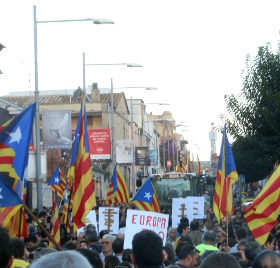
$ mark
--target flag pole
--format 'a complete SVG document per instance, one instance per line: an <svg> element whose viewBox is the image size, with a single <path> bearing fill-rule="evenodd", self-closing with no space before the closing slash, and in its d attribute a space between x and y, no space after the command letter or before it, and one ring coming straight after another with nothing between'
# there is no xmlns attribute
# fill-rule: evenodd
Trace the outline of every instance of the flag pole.
<svg viewBox="0 0 280 268"><path fill-rule="evenodd" d="M58 250L62 250L61 248L50 234L47 229L43 226L39 220L33 213L26 204L23 204L24 207L27 212L33 219L38 225L43 232L44 230L44 232L48 237L51 241L56 247Z"/></svg>

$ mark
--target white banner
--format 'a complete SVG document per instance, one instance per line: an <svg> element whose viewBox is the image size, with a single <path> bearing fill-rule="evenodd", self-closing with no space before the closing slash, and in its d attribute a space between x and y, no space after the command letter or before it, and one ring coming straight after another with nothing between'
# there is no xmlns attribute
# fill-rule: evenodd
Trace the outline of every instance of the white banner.
<svg viewBox="0 0 280 268"><path fill-rule="evenodd" d="M189 223L194 219L203 219L204 217L204 197L200 197L188 196L190 197L182 198L173 198L172 201L172 228L177 228L181 218L183 217L187 217L189 221Z"/></svg>
<svg viewBox="0 0 280 268"><path fill-rule="evenodd" d="M86 223L86 226L82 227L77 230L77 236L80 233L85 231L87 225L92 224L96 227L97 233L99 233L98 230L97 222L96 217L96 212L95 210L91 210L88 214L85 219Z"/></svg>
<svg viewBox="0 0 280 268"><path fill-rule="evenodd" d="M106 230L110 231L109 232L109 234L118 234L119 230L119 208L111 207L100 207L99 210L99 231Z"/></svg>
<svg viewBox="0 0 280 268"><path fill-rule="evenodd" d="M187 207L189 207L191 208L190 213L188 217L190 223L193 219L203 219L204 217L204 197L193 197L191 196L186 198Z"/></svg>
<svg viewBox="0 0 280 268"><path fill-rule="evenodd" d="M132 139L125 139L123 140L117 140L116 143L116 162L119 164L128 163L132 163L133 161Z"/></svg>
<svg viewBox="0 0 280 268"><path fill-rule="evenodd" d="M132 210L127 210L126 227L125 232L124 249L131 248L132 248L132 241L135 234L141 231L146 229L151 230L158 234L162 239L165 246L166 241L169 216L169 215L153 212L148 211Z"/></svg>

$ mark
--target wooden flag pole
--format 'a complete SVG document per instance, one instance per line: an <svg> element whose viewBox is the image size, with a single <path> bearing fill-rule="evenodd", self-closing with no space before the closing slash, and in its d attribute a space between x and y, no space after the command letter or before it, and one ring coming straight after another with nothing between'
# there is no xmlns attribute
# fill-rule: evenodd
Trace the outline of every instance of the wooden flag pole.
<svg viewBox="0 0 280 268"><path fill-rule="evenodd" d="M47 229L43 226L39 220L28 207L26 204L23 204L24 207L27 212L33 219L38 225L42 231L46 232L45 233L51 241L56 247L58 250L62 250L61 248L50 234Z"/></svg>

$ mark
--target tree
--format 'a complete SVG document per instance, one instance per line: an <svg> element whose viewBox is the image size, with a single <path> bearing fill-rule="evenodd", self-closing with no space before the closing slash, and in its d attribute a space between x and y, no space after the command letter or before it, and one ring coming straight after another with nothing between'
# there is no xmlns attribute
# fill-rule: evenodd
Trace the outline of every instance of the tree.
<svg viewBox="0 0 280 268"><path fill-rule="evenodd" d="M253 59L248 56L246 60L246 68L243 74L243 87L239 96L229 95L225 96L226 107L229 114L230 118L222 114L221 118L227 125L228 132L234 139L232 149L238 173L245 174L246 181L254 181L262 179L268 176L274 168L275 163L279 161L280 157L280 45L277 52L274 54L269 43L265 46L259 48L257 55Z"/></svg>

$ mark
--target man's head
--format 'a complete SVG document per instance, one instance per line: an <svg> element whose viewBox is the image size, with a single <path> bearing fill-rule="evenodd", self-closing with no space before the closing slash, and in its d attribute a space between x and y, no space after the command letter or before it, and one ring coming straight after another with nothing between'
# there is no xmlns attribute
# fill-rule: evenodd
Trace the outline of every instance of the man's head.
<svg viewBox="0 0 280 268"><path fill-rule="evenodd" d="M96 242L98 242L98 236L96 230L92 228L87 228L89 229L86 229L85 233L85 237L90 245Z"/></svg>
<svg viewBox="0 0 280 268"><path fill-rule="evenodd" d="M132 258L136 268L142 268L161 264L163 259L163 245L162 240L159 235L158 235L152 231L148 230L144 230L134 235L132 242L132 251L133 253Z"/></svg>
<svg viewBox="0 0 280 268"><path fill-rule="evenodd" d="M175 228L171 228L169 231L169 236L170 240L175 241L176 239L177 233L177 229Z"/></svg>
<svg viewBox="0 0 280 268"><path fill-rule="evenodd" d="M112 246L112 244L115 239L115 237L109 234L107 234L103 236L102 241L102 251L104 256L112 255L113 251Z"/></svg>
<svg viewBox="0 0 280 268"><path fill-rule="evenodd" d="M246 246L245 249L244 253L245 251L245 256L248 261L252 262L257 255L262 251L262 249L259 243L258 243L254 241L251 241L253 242L249 242Z"/></svg>
<svg viewBox="0 0 280 268"><path fill-rule="evenodd" d="M212 252L206 257L202 261L199 267L200 268L241 268L240 264L239 263L235 257L229 254L216 251L218 252Z"/></svg>
<svg viewBox="0 0 280 268"><path fill-rule="evenodd" d="M191 231L195 231L199 229L199 222L195 220L191 222L190 227Z"/></svg>
<svg viewBox="0 0 280 268"><path fill-rule="evenodd" d="M12 242L9 236L8 232L5 228L1 227L0 228L0 268L4 268L9 267L11 266L13 261L12 252Z"/></svg>
<svg viewBox="0 0 280 268"><path fill-rule="evenodd" d="M216 233L214 231L210 230L206 232L203 236L203 242L204 244L208 244L215 245L216 239Z"/></svg>
<svg viewBox="0 0 280 268"><path fill-rule="evenodd" d="M264 268L269 267L273 268L280 267L280 255L277 253L273 251L269 250L265 250L261 252L260 252L255 258L252 265L252 268Z"/></svg>
<svg viewBox="0 0 280 268"><path fill-rule="evenodd" d="M245 229L241 227L241 228L236 229L235 234L236 240L238 241L245 240L247 236L246 229Z"/></svg>
<svg viewBox="0 0 280 268"><path fill-rule="evenodd" d="M187 266L192 267L197 264L197 260L199 256L197 249L194 246L186 244L186 245L183 246L178 253L178 263Z"/></svg>
<svg viewBox="0 0 280 268"><path fill-rule="evenodd" d="M98 252L97 251L83 248L80 248L75 250L84 256L85 256L92 266L92 267L97 268L103 268L102 261Z"/></svg>
<svg viewBox="0 0 280 268"><path fill-rule="evenodd" d="M124 239L122 238L118 238L118 237L113 241L112 246L112 248L115 255L122 255L124 243Z"/></svg>
<svg viewBox="0 0 280 268"><path fill-rule="evenodd" d="M25 247L23 240L22 240L18 238L13 238L12 241L12 255L15 257L13 258L22 259L24 255L24 251Z"/></svg>
<svg viewBox="0 0 280 268"><path fill-rule="evenodd" d="M58 267L63 268L89 268L93 267L91 265L86 258L81 254L73 250L66 250L48 254L41 257L34 261L29 267L32 268L43 268L41 267L48 268Z"/></svg>
<svg viewBox="0 0 280 268"><path fill-rule="evenodd" d="M188 235L190 230L189 229L189 224L186 222L180 222L177 228L178 233L183 236Z"/></svg>

